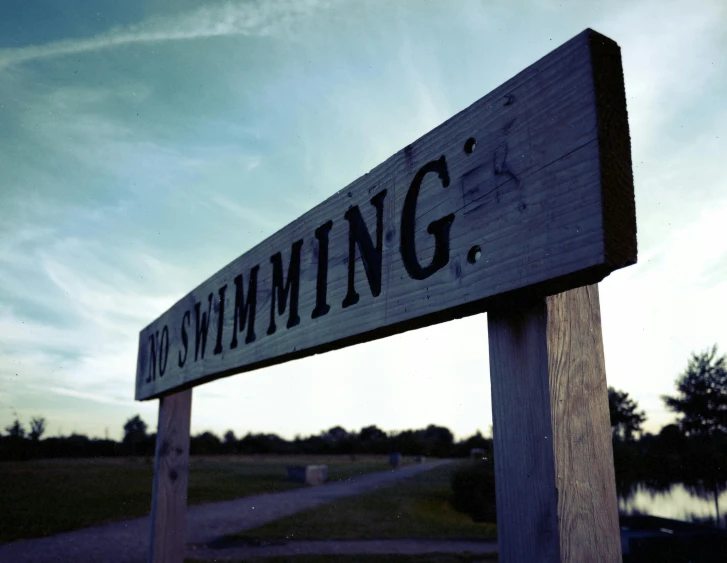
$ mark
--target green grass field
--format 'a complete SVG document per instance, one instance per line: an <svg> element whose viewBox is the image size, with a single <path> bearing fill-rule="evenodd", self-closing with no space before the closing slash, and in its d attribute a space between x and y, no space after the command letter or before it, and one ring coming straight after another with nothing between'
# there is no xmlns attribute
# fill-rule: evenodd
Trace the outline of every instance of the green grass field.
<svg viewBox="0 0 727 563"><path fill-rule="evenodd" d="M26 538L40 537L96 524L146 515L150 511L154 460L150 458L99 458L95 459L66 459L0 463L0 543ZM347 456L221 456L192 458L190 465L189 504L231 499L254 494L292 489L300 485L286 481L286 466L294 464L329 464L329 480L342 480L358 474L389 469L385 456L358 456L355 462Z"/></svg>
<svg viewBox="0 0 727 563"><path fill-rule="evenodd" d="M494 523L476 523L467 515L455 511L450 504L451 493L450 482L451 476L459 464L455 462L427 471L396 484L354 497L350 497L290 516L230 537L230 541L286 540L361 539L421 538L432 539L492 540L496 538L496 528Z"/></svg>

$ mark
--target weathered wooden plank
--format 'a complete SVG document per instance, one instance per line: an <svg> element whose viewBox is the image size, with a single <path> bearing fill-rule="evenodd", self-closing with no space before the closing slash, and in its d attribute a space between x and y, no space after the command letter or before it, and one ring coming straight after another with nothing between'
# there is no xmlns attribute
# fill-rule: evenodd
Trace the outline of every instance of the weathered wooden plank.
<svg viewBox="0 0 727 563"><path fill-rule="evenodd" d="M515 292L545 295L596 282L614 270L636 262L635 221L628 128L619 47L612 41L588 29L580 34L223 268L141 332L137 371L136 398L142 400L222 377L480 312Z"/></svg>
<svg viewBox="0 0 727 563"><path fill-rule="evenodd" d="M585 562L621 562L618 516L597 284L535 300L518 308L491 310L488 315L495 457L499 557L503 562L536 561L566 563Z"/></svg>
<svg viewBox="0 0 727 563"><path fill-rule="evenodd" d="M547 306L542 299L529 307L488 312L488 331L492 404L498 538L498 558L503 562L536 561L544 563L560 563L558 524L558 512L549 388L547 337Z"/></svg>
<svg viewBox="0 0 727 563"><path fill-rule="evenodd" d="M160 398L158 429L157 433L151 516L151 536L149 558L150 563L181 563L184 559L184 552L186 532L186 518L192 389L187 389Z"/></svg>
<svg viewBox="0 0 727 563"><path fill-rule="evenodd" d="M617 495L616 490L602 333L598 286L593 284L546 298L548 315L547 321L548 363L556 484L559 493L558 515L562 561L620 562L621 558Z"/></svg>

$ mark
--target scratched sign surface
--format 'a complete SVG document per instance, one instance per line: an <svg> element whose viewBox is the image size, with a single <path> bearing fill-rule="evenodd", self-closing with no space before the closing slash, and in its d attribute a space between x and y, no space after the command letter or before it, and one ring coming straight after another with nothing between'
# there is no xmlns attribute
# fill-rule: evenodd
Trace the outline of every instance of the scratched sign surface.
<svg viewBox="0 0 727 563"><path fill-rule="evenodd" d="M606 274L636 261L635 213L628 127L619 47L613 41L588 29L399 152L216 273L140 332L135 398L143 400L218 378L488 310L499 299L526 291L545 294L600 281Z"/></svg>

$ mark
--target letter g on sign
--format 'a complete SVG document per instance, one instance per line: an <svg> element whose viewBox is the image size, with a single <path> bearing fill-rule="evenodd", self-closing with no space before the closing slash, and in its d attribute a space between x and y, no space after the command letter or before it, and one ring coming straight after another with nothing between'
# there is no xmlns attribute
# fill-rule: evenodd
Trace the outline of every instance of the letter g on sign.
<svg viewBox="0 0 727 563"><path fill-rule="evenodd" d="M455 217L452 213L432 222L428 225L427 232L435 237L435 250L431 263L423 268L417 259L415 245L416 206L423 179L430 172L437 173L444 188L448 187L450 180L445 157L441 156L438 160L431 161L420 168L414 177L406 196L402 210L401 227L401 244L400 251L404 265L408 273L413 279L420 280L426 279L440 269L447 265L449 258L450 244L449 233Z"/></svg>

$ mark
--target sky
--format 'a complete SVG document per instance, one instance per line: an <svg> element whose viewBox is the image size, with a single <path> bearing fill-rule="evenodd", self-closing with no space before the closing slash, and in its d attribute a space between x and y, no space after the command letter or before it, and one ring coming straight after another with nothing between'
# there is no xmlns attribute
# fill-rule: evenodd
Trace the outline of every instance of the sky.
<svg viewBox="0 0 727 563"><path fill-rule="evenodd" d="M215 272L346 185L588 27L615 39L622 51L631 136L640 262L608 276L599 286L608 384L628 392L647 414L646 430L655 432L675 419L659 397L671 393L691 354L715 345L727 352L727 182L722 168L727 150L727 4L720 1L414 1L285 0L189 2L66 0L4 1L0 9L0 428L41 415L48 420L48 435L84 434L120 439L124 422L137 413L155 428L158 402L133 400L139 331ZM193 389L192 431L275 432L287 438L316 433L337 425L353 431L373 423L388 431L442 424L460 438L491 428L486 318L484 314L220 380Z"/></svg>

